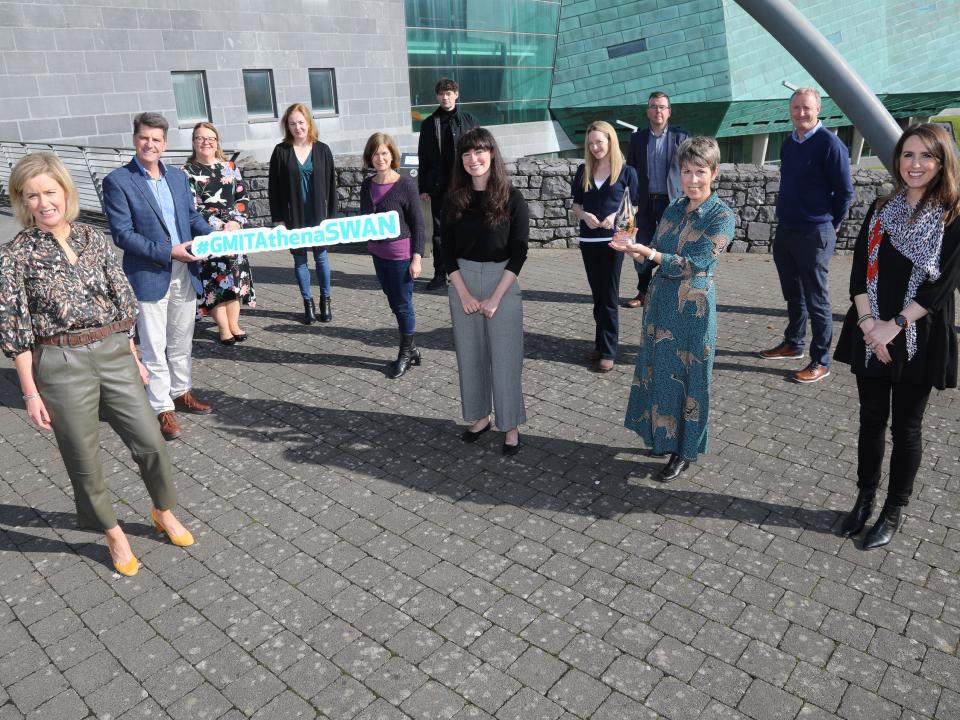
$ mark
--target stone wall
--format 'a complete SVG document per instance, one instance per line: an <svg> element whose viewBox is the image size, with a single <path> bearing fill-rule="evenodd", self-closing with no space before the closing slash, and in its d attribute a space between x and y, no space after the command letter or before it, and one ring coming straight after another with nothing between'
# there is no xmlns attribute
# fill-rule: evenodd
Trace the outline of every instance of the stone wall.
<svg viewBox="0 0 960 720"><path fill-rule="evenodd" d="M577 247L577 227L570 212L571 205L570 182L581 160L521 159L507 166L515 186L519 188L529 203L531 222L531 246L558 248ZM736 231L731 252L769 253L776 226L775 209L779 184L779 170L772 166L738 165L721 165L718 193L737 213ZM839 233L837 251L841 253L850 252L869 205L877 196L889 191L889 176L884 172L858 170L854 176L855 197L853 206ZM357 156L338 156L336 172L341 211L347 214L356 214L359 210L359 186L364 174ZM256 225L270 225L267 191L267 166L261 163L247 162L241 166L251 192L252 214Z"/></svg>

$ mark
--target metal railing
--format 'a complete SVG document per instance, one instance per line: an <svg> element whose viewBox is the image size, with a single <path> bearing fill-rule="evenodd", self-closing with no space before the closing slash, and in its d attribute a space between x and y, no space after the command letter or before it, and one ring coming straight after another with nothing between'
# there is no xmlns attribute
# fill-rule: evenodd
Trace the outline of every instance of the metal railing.
<svg viewBox="0 0 960 720"><path fill-rule="evenodd" d="M57 155L70 173L78 192L81 211L98 215L104 215L102 181L109 172L128 163L135 153L131 147L122 148L70 145L53 143L8 141L0 140L0 196L6 196L10 173L18 160L31 152L49 151ZM168 150L163 156L164 163L176 166L182 166L192 151L188 150ZM230 160L235 160L239 151L223 151Z"/></svg>

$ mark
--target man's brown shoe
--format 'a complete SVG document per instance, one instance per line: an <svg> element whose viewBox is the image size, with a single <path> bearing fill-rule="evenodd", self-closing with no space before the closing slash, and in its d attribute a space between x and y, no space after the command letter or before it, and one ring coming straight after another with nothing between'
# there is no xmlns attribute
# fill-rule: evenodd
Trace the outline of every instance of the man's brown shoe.
<svg viewBox="0 0 960 720"><path fill-rule="evenodd" d="M828 367L818 363L813 362L804 369L793 373L794 380L799 383L813 383L821 380L831 374Z"/></svg>
<svg viewBox="0 0 960 720"><path fill-rule="evenodd" d="M176 415L174 411L165 411L158 414L158 418L161 432L164 438L169 441L180 437L182 431L177 420Z"/></svg>
<svg viewBox="0 0 960 720"><path fill-rule="evenodd" d="M630 299L625 302L625 307L630 308L637 308L643 306L645 303L645 294L638 294L638 295Z"/></svg>
<svg viewBox="0 0 960 720"><path fill-rule="evenodd" d="M784 341L776 347L759 352L759 357L766 360L797 359L802 359L804 355L802 350L800 350L788 342Z"/></svg>
<svg viewBox="0 0 960 720"><path fill-rule="evenodd" d="M200 401L189 391L173 400L176 409L193 414L210 414L213 408L208 404L204 403Z"/></svg>

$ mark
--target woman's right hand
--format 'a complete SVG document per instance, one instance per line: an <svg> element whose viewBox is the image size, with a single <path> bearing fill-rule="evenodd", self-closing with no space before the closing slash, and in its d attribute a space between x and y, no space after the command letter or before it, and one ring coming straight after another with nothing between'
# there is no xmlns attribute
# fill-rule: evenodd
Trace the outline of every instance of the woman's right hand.
<svg viewBox="0 0 960 720"><path fill-rule="evenodd" d="M30 420L40 429L47 430L51 430L50 417L42 399L38 396L25 401L27 414Z"/></svg>
<svg viewBox="0 0 960 720"><path fill-rule="evenodd" d="M595 215L584 210L581 214L581 220L586 224L588 228L593 229L597 229L601 227L601 223Z"/></svg>
<svg viewBox="0 0 960 720"><path fill-rule="evenodd" d="M478 312L481 308L481 303L468 292L460 295L460 298L464 313L469 315Z"/></svg>

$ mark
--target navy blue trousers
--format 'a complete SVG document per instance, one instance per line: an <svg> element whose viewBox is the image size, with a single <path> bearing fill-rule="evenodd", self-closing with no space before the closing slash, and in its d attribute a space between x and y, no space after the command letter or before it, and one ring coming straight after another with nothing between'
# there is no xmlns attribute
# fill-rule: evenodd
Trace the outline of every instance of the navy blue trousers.
<svg viewBox="0 0 960 720"><path fill-rule="evenodd" d="M789 229L779 226L776 231L773 254L784 298L787 302L788 324L784 334L784 340L799 350L804 348L807 321L811 323L810 361L828 366L833 332L833 320L828 288L828 268L836 243L836 233L831 224L800 230Z"/></svg>
<svg viewBox="0 0 960 720"><path fill-rule="evenodd" d="M579 245L593 300L593 316L596 324L595 341L595 349L603 359L616 359L618 344L618 332L619 288L623 254L610 248L605 240L600 242L580 242Z"/></svg>
<svg viewBox="0 0 960 720"><path fill-rule="evenodd" d="M387 298L390 307L397 319L400 333L406 335L413 334L415 330L415 316L413 302L414 281L409 272L411 260L386 260L372 255L375 272L383 291Z"/></svg>
<svg viewBox="0 0 960 720"><path fill-rule="evenodd" d="M645 241L642 234L638 232L638 241L648 245L655 235L657 227L664 212L670 201L666 195L652 195L647 198L646 219L647 227L640 229L647 232ZM642 262L634 260L634 265L638 275L638 282L637 287L638 295L645 295L649 285L655 265L650 262Z"/></svg>

